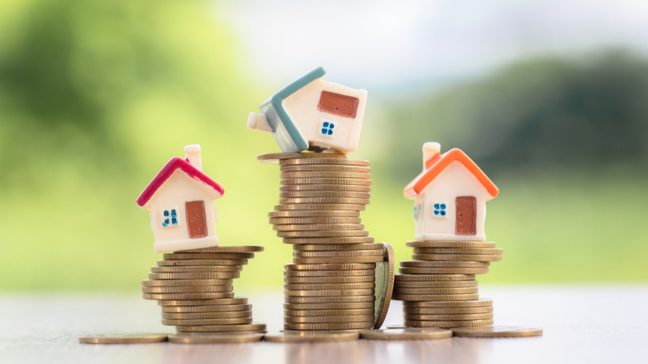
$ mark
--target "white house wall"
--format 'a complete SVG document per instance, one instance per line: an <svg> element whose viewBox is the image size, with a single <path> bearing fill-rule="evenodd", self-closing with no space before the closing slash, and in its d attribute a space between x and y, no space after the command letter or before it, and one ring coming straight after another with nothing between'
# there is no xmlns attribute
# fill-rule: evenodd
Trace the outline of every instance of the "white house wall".
<svg viewBox="0 0 648 364"><path fill-rule="evenodd" d="M218 240L215 228L216 224L216 213L213 194L207 189L211 188L193 179L180 170L176 170L155 193L145 207L150 213L150 219L156 245L156 251L170 251L186 249L192 249L216 245ZM187 228L185 202L199 200L204 201L207 232L207 236L199 239L190 239ZM178 226L163 227L163 210L176 208L178 221Z"/></svg>
<svg viewBox="0 0 648 364"><path fill-rule="evenodd" d="M485 240L486 200L490 197L485 189L469 171L460 162L453 162L431 182L425 188L415 202L423 202L423 218L416 221L416 235L418 240ZM455 199L459 196L474 196L476 200L476 235L455 235L456 212ZM434 203L446 203L446 217L434 216Z"/></svg>
<svg viewBox="0 0 648 364"><path fill-rule="evenodd" d="M367 94L365 90L353 89L339 84L326 81L320 78L312 82L288 97L283 102L284 107L306 140L314 142L318 145L331 147L346 152L356 150L361 133ZM359 98L359 102L355 119L322 112L317 107L322 91L328 91ZM323 120L335 122L334 134L329 137L321 134Z"/></svg>

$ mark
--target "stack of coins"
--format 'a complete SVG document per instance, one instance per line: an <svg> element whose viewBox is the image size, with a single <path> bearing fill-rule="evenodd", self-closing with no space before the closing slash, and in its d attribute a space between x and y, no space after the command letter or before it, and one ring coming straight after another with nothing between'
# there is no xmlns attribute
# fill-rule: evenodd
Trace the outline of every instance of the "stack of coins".
<svg viewBox="0 0 648 364"><path fill-rule="evenodd" d="M151 268L149 279L142 282L142 292L145 299L156 300L162 308L162 324L175 326L178 333L207 334L236 334L265 332L265 324L252 324L252 307L245 298L234 298L233 279L238 278L243 265L258 252L263 251L261 246L226 246L182 251L164 254L164 259L158 262L156 267Z"/></svg>
<svg viewBox="0 0 648 364"><path fill-rule="evenodd" d="M331 152L315 152L262 154L258 159L262 161L279 160L281 175L280 204L269 214L271 223L284 242L293 245L293 263L285 265L284 274L285 303L284 308L284 329L302 331L355 330L367 329L382 325L390 300L393 281L393 268L390 275L384 267L389 265L387 244L376 244L360 221L360 213L370 201L371 175L368 161L350 160L343 154Z"/></svg>
<svg viewBox="0 0 648 364"><path fill-rule="evenodd" d="M413 241L406 244L414 249L413 260L400 262L400 273L395 278L394 299L403 300L405 327L427 327L448 328L489 326L493 324L493 308L491 300L479 299L477 283L474 275L488 273L490 262L501 260L502 250L495 247L495 243L487 242L453 241Z"/></svg>

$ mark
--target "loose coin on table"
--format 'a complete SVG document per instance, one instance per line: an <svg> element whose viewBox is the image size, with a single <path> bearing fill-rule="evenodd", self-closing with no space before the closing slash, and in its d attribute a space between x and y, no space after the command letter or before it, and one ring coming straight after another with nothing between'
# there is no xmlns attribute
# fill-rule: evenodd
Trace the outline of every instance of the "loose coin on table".
<svg viewBox="0 0 648 364"><path fill-rule="evenodd" d="M266 334L264 340L269 342L290 343L312 343L331 342L350 341L357 340L359 336L358 332L347 332L327 331L323 332L319 331L290 331L288 330L281 333L275 334Z"/></svg>
<svg viewBox="0 0 648 364"><path fill-rule="evenodd" d="M366 330L360 331L360 336L362 339L377 340L392 340L396 341L401 340L431 340L449 338L452 336L452 331L443 329L433 328L387 328L389 329L377 330Z"/></svg>
<svg viewBox="0 0 648 364"><path fill-rule="evenodd" d="M79 342L83 344L100 344L104 345L111 344L135 344L158 343L167 341L168 334L145 334L111 334L79 337Z"/></svg>
<svg viewBox="0 0 648 364"><path fill-rule="evenodd" d="M182 333L174 335L169 335L168 339L170 343L187 344L222 344L243 343L247 343L261 341L265 335L261 333L244 333L222 334L195 334Z"/></svg>
<svg viewBox="0 0 648 364"><path fill-rule="evenodd" d="M504 338L525 337L542 336L543 330L539 328L508 326L491 326L487 327L456 328L452 330L454 336L461 337L484 338Z"/></svg>

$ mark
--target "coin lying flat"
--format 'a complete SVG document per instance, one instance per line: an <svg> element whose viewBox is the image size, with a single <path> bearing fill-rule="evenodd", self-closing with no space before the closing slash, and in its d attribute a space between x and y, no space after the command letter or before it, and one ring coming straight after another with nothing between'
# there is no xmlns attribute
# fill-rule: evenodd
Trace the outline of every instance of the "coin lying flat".
<svg viewBox="0 0 648 364"><path fill-rule="evenodd" d="M383 261L376 264L375 273L375 294L374 313L375 319L374 328L378 329L381 327L386 317L393 295L393 290L395 282L394 278L395 264L394 254L391 245L387 243L383 243Z"/></svg>
<svg viewBox="0 0 648 364"><path fill-rule="evenodd" d="M199 279L225 279L238 278L240 274L237 272L192 272L188 273L150 273L149 278L153 280L175 280L188 279L192 280Z"/></svg>
<svg viewBox="0 0 648 364"><path fill-rule="evenodd" d="M490 320L483 320L461 321L425 321L405 320L405 325L412 327L430 327L447 328L472 327L492 326L494 320Z"/></svg>
<svg viewBox="0 0 648 364"><path fill-rule="evenodd" d="M322 251L304 251L297 249L293 249L293 257L347 257L370 256L376 256L383 257L383 249L359 250L344 250ZM382 246L381 244L365 244L370 245Z"/></svg>
<svg viewBox="0 0 648 364"><path fill-rule="evenodd" d="M224 311L201 312L195 313L175 313L163 312L161 316L165 319L176 320L185 320L208 319L214 319L235 318L252 317L252 310L246 311Z"/></svg>
<svg viewBox="0 0 648 364"><path fill-rule="evenodd" d="M412 301L463 301L478 300L478 294L458 294L438 295L416 294L400 294L395 292L393 296L395 300Z"/></svg>
<svg viewBox="0 0 648 364"><path fill-rule="evenodd" d="M360 331L360 336L362 339L375 340L388 340L392 341L411 340L432 340L448 338L452 337L452 331L448 330L433 328L403 328L401 329L386 329L380 330L376 329L372 330L366 330Z"/></svg>
<svg viewBox="0 0 648 364"><path fill-rule="evenodd" d="M302 218L296 217L274 217L269 219L271 224L278 229L281 225L304 225L308 226L312 224L360 224L362 220L358 217L303 217Z"/></svg>
<svg viewBox="0 0 648 364"><path fill-rule="evenodd" d="M364 302L350 302L328 303L284 303L284 309L292 311L299 310L305 310L318 312L322 311L331 310L340 310L369 309L374 310L374 301L366 301Z"/></svg>
<svg viewBox="0 0 648 364"><path fill-rule="evenodd" d="M237 272L241 270L241 266L216 266L206 265L204 266L166 266L152 267L151 270L152 273L180 273L203 272Z"/></svg>
<svg viewBox="0 0 648 364"><path fill-rule="evenodd" d="M298 331L287 331L277 334L267 334L263 340L270 342L289 343L308 343L329 342L352 341L357 340L359 336L358 332L328 332L308 331L304 332Z"/></svg>
<svg viewBox="0 0 648 364"><path fill-rule="evenodd" d="M359 262L366 263L377 263L382 261L382 257L377 255L364 255L366 256L328 257L297 257L293 256L293 261L297 264L324 264L347 263Z"/></svg>
<svg viewBox="0 0 648 364"><path fill-rule="evenodd" d="M166 287L143 287L141 292L148 293L170 294L183 293L193 293L216 292L228 292L233 290L233 285L214 285L212 286L188 286Z"/></svg>
<svg viewBox="0 0 648 364"><path fill-rule="evenodd" d="M285 269L283 274L287 277L326 277L330 278L335 277L343 277L366 276L374 276L374 269L373 269L351 270L312 270L308 271L304 270L293 270Z"/></svg>
<svg viewBox="0 0 648 364"><path fill-rule="evenodd" d="M366 205L364 204L337 204L331 203L323 204L309 204L305 203L303 204L283 204L274 206L275 211L320 211L324 210L335 211L361 211L365 209Z"/></svg>
<svg viewBox="0 0 648 364"><path fill-rule="evenodd" d="M178 287L195 286L218 285L228 285L232 283L232 279L198 279L194 280L142 280L142 287Z"/></svg>
<svg viewBox="0 0 648 364"><path fill-rule="evenodd" d="M276 210L269 213L270 218L286 218L327 217L352 217L356 218L360 215L358 211L346 211L324 210L316 210L312 211L304 210L292 210L278 211Z"/></svg>
<svg viewBox="0 0 648 364"><path fill-rule="evenodd" d="M285 271L289 270L302 271L347 271L354 271L371 270L373 274L373 269L375 268L375 264L371 263L337 263L333 264L288 264L284 266Z"/></svg>
<svg viewBox="0 0 648 364"><path fill-rule="evenodd" d="M371 177L370 171L358 172L334 171L329 170L323 171L316 170L314 171L281 171L280 176L282 180L307 179L332 178L355 179L369 180Z"/></svg>
<svg viewBox="0 0 648 364"><path fill-rule="evenodd" d="M288 330L318 331L331 330L349 330L368 329L373 326L374 320L372 319L367 322L359 322L337 323L284 323L284 328Z"/></svg>
<svg viewBox="0 0 648 364"><path fill-rule="evenodd" d="M245 343L261 341L265 335L261 333L221 334L207 334L195 335L184 333L180 334L172 335L168 337L169 342L181 344L220 344Z"/></svg>
<svg viewBox="0 0 648 364"><path fill-rule="evenodd" d="M465 275L483 274L488 273L489 269L487 268L438 268L416 267L401 267L400 272L404 274L420 274L424 275L435 274L467 274Z"/></svg>
<svg viewBox="0 0 648 364"><path fill-rule="evenodd" d="M369 243L373 243L374 239L370 237L340 237L336 238L285 238L284 242L288 244L328 244L326 245L335 244L348 244Z"/></svg>
<svg viewBox="0 0 648 364"><path fill-rule="evenodd" d="M373 292L366 295L348 296L350 295L342 296L300 296L292 296L286 295L284 299L286 303L344 303L367 302L374 302L374 297Z"/></svg>
<svg viewBox="0 0 648 364"><path fill-rule="evenodd" d="M228 261L226 265L221 264L222 260L206 259L188 259L186 260L168 260L158 261L158 267L177 266L193 266L191 267L200 266L208 266L217 267L224 270L228 268L232 270L240 270L243 264L231 264Z"/></svg>
<svg viewBox="0 0 648 364"><path fill-rule="evenodd" d="M374 283L375 278L369 274L365 276L355 276L321 277L303 277L285 276L284 279L285 284L306 284L310 285L329 284L339 284L362 283Z"/></svg>
<svg viewBox="0 0 648 364"><path fill-rule="evenodd" d="M168 293L170 294L162 293L143 293L143 298L153 300L204 300L224 298L232 298L234 294L231 290L227 292L210 292L188 293Z"/></svg>
<svg viewBox="0 0 648 364"><path fill-rule="evenodd" d="M495 248L496 244L493 242L469 241L411 241L407 242L407 246L418 248L435 247L462 248Z"/></svg>
<svg viewBox="0 0 648 364"><path fill-rule="evenodd" d="M219 265L241 265L245 264L250 257L236 254L232 253L226 253L231 255L225 255L225 253L166 253L162 256L165 260L169 260L206 259L210 259L219 261ZM251 253L240 253L243 254L253 254Z"/></svg>
<svg viewBox="0 0 648 364"><path fill-rule="evenodd" d="M328 238L351 237L366 237L370 234L364 230L313 230L311 231L278 231L277 234L279 237L286 238Z"/></svg>
<svg viewBox="0 0 648 364"><path fill-rule="evenodd" d="M473 261L482 262L499 261L502 259L501 255L497 255L493 254L485 255L458 254L414 254L413 259L428 261Z"/></svg>
<svg viewBox="0 0 648 364"><path fill-rule="evenodd" d="M199 325L181 326L177 326L176 329L179 332L198 332L227 333L239 333L243 332L254 333L252 332L261 333L266 333L266 324L251 323L253 324L221 325Z"/></svg>
<svg viewBox="0 0 648 364"><path fill-rule="evenodd" d="M276 161L288 159L300 159L315 158L319 159L332 158L346 159L346 155L338 152L331 151L329 152L316 153L312 152L290 153L272 153L262 154L257 156L257 160L262 161Z"/></svg>
<svg viewBox="0 0 648 364"><path fill-rule="evenodd" d="M284 322L289 324L306 323L355 323L360 322L364 323L368 322L373 323L374 319L373 313L367 315L336 316L284 316Z"/></svg>
<svg viewBox="0 0 648 364"><path fill-rule="evenodd" d="M305 184L299 185L295 184L291 185L283 185L279 188L281 192L292 191L343 191L366 192L370 192L371 188L370 185L352 185L334 184L329 183L325 184Z"/></svg>
<svg viewBox="0 0 648 364"><path fill-rule="evenodd" d="M467 274L398 274L394 276L396 281L460 281L475 281L475 275Z"/></svg>
<svg viewBox="0 0 648 364"><path fill-rule="evenodd" d="M414 260L412 261L401 261L401 267L416 268L486 268L486 269L490 266L489 262L469 261L453 261L451 260L447 261L443 260L433 261Z"/></svg>
<svg viewBox="0 0 648 364"><path fill-rule="evenodd" d="M461 294L470 294L477 293L478 291L477 287L460 287L438 288L406 288L397 286L395 290L394 294L403 295L428 295Z"/></svg>
<svg viewBox="0 0 648 364"><path fill-rule="evenodd" d="M232 305L247 304L247 298L221 298L219 299L197 300L159 300L158 304L162 306L198 306L221 305Z"/></svg>
<svg viewBox="0 0 648 364"><path fill-rule="evenodd" d="M503 253L503 249L499 248L439 248L429 247L427 248L414 248L414 253L417 254L419 253L424 254L465 254L488 255L500 255Z"/></svg>
<svg viewBox="0 0 648 364"><path fill-rule="evenodd" d="M285 191L280 193L280 198L320 198L324 197L331 198L347 198L366 199L370 199L371 195L369 192L343 191L314 191Z"/></svg>
<svg viewBox="0 0 648 364"><path fill-rule="evenodd" d="M273 228L274 230L283 232L286 231L309 231L316 230L314 231L341 230L360 230L364 229L364 224L285 224L283 225L274 225Z"/></svg>
<svg viewBox="0 0 648 364"><path fill-rule="evenodd" d="M332 310L320 309L300 310L296 310L284 309L284 315L288 317L299 317L322 316L355 316L353 315L366 316L373 315L374 313L373 307L368 308L360 309L338 309Z"/></svg>
<svg viewBox="0 0 648 364"><path fill-rule="evenodd" d="M220 312L224 312L251 311L253 305L247 304L239 304L237 305L212 305L190 306L168 306L162 307L162 313L197 313Z"/></svg>
<svg viewBox="0 0 648 364"><path fill-rule="evenodd" d="M404 305L407 309L408 307L415 308L461 308L484 307L488 307L492 308L492 300L486 299L480 299L482 300L462 301L437 301L433 302L429 301L427 302L423 301L415 302L404 302Z"/></svg>
<svg viewBox="0 0 648 364"><path fill-rule="evenodd" d="M334 297L341 296L345 297L362 296L370 295L373 300L374 291L373 287L370 289L341 289L319 290L284 290L284 295L288 297Z"/></svg>
<svg viewBox="0 0 648 364"><path fill-rule="evenodd" d="M374 289L374 283L372 280L371 282L351 283L341 283L319 284L306 284L294 283L292 284L288 283L284 285L284 288L288 290L345 290L368 289Z"/></svg>
<svg viewBox="0 0 648 364"><path fill-rule="evenodd" d="M493 320L493 312L488 312L490 313L472 314L443 315L439 314L429 315L406 313L405 316L406 320L429 321L461 321L484 320Z"/></svg>
<svg viewBox="0 0 648 364"><path fill-rule="evenodd" d="M350 244L344 245L334 244L330 245L322 244L300 244L293 247L294 251L302 252L309 251L318 251L322 252L327 251L338 251L361 250L374 250L383 251L384 248L382 244L370 243L366 243L364 244Z"/></svg>
<svg viewBox="0 0 648 364"><path fill-rule="evenodd" d="M281 179L280 181L282 185L337 185L335 184L344 185L349 185L370 186L372 181L368 178L291 178L289 179Z"/></svg>
<svg viewBox="0 0 648 364"><path fill-rule="evenodd" d="M333 165L311 164L305 165L281 165L281 173L288 172L318 172L325 175L327 171L338 172L370 173L371 168L367 166L357 165Z"/></svg>
<svg viewBox="0 0 648 364"><path fill-rule="evenodd" d="M260 246L217 246L215 247L204 248L188 250L184 250L181 252L187 252L220 253L252 253L264 251L264 247Z"/></svg>
<svg viewBox="0 0 648 364"><path fill-rule="evenodd" d="M524 337L543 336L543 330L539 328L508 326L491 326L489 327L459 328L452 330L454 336L462 337L485 338L501 337L503 338Z"/></svg>
<svg viewBox="0 0 648 364"><path fill-rule="evenodd" d="M86 344L135 344L158 343L167 341L167 334L141 334L138 333L134 334L113 334L89 336L79 337L79 343Z"/></svg>
<svg viewBox="0 0 648 364"><path fill-rule="evenodd" d="M308 158L304 158L282 159L279 162L282 167L286 166L301 165L308 165L312 164L317 165L341 165L364 166L369 166L369 162L365 160L352 160L345 158L331 158L329 157L325 158L312 157Z"/></svg>
<svg viewBox="0 0 648 364"><path fill-rule="evenodd" d="M209 325L233 325L252 324L252 317L239 317L237 318L208 319L162 319L162 325L186 326Z"/></svg>
<svg viewBox="0 0 648 364"><path fill-rule="evenodd" d="M477 281L403 281L401 280L396 282L396 289L407 288L439 288L462 287L477 287Z"/></svg>
<svg viewBox="0 0 648 364"><path fill-rule="evenodd" d="M441 315L458 315L469 314L492 313L494 309L490 306L476 307L455 307L451 308L433 307L424 308L412 307L406 306L404 309L405 314L430 315L436 314Z"/></svg>

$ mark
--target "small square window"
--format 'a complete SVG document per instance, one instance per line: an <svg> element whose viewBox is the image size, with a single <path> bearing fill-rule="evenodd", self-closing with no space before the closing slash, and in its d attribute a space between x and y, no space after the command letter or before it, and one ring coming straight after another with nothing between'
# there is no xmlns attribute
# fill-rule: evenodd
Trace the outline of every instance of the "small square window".
<svg viewBox="0 0 648 364"><path fill-rule="evenodd" d="M163 212L162 226L165 227L177 226L178 224L177 211L176 209L164 209Z"/></svg>
<svg viewBox="0 0 648 364"><path fill-rule="evenodd" d="M323 121L322 123L321 134L325 136L332 136L334 132L335 125L333 122L329 121Z"/></svg>
<svg viewBox="0 0 648 364"><path fill-rule="evenodd" d="M446 208L447 210L447 206L446 203L445 203L438 202L433 204L433 216L438 217L446 217L447 213Z"/></svg>

